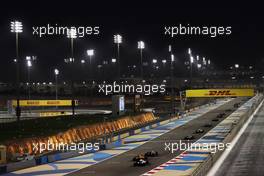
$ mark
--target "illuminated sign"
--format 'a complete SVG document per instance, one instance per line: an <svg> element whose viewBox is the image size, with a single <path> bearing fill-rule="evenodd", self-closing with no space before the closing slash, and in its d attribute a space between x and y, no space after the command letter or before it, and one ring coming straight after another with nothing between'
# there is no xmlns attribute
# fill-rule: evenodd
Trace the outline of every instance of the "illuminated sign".
<svg viewBox="0 0 264 176"><path fill-rule="evenodd" d="M254 96L254 90L252 89L197 89L195 90L186 90L186 97L247 97Z"/></svg>
<svg viewBox="0 0 264 176"><path fill-rule="evenodd" d="M120 96L122 97L119 97L119 111L124 111L125 109L125 103L124 96Z"/></svg>
<svg viewBox="0 0 264 176"><path fill-rule="evenodd" d="M125 111L125 97L122 95L113 95L112 98L112 115L123 115Z"/></svg>
<svg viewBox="0 0 264 176"><path fill-rule="evenodd" d="M72 106L72 100L20 100L19 102L20 106L25 106L23 107L30 106ZM12 106L17 106L17 102L16 100L12 100ZM75 101L75 105L78 105L78 101L76 99Z"/></svg>

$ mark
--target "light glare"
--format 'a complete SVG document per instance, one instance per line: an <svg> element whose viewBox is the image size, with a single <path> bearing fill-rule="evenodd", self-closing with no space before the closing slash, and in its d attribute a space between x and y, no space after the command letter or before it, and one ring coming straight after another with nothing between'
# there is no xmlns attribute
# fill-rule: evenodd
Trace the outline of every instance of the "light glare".
<svg viewBox="0 0 264 176"><path fill-rule="evenodd" d="M11 21L11 32L16 33L22 33L23 31L23 26L21 22L17 21L13 21L12 23Z"/></svg>
<svg viewBox="0 0 264 176"><path fill-rule="evenodd" d="M145 43L143 41L139 41L138 44L138 49L144 49L145 47Z"/></svg>
<svg viewBox="0 0 264 176"><path fill-rule="evenodd" d="M114 43L118 44L122 43L122 36L118 34L117 34L115 35L114 36Z"/></svg>
<svg viewBox="0 0 264 176"><path fill-rule="evenodd" d="M88 51L87 49L87 55L89 56L93 56L94 54L94 50L93 49L89 49Z"/></svg>

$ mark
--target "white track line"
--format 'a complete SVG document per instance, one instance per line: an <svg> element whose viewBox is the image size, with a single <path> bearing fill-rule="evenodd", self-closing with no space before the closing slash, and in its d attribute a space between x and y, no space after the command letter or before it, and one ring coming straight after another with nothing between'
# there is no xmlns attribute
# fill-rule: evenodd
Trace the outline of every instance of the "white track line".
<svg viewBox="0 0 264 176"><path fill-rule="evenodd" d="M262 101L254 112L249 118L243 126L235 137L230 144L230 149L224 151L224 152L220 157L209 171L207 174L207 176L214 176L220 168L224 161L230 153L233 148L241 136L244 132L251 121L255 115L259 110L262 105L264 100L262 100Z"/></svg>

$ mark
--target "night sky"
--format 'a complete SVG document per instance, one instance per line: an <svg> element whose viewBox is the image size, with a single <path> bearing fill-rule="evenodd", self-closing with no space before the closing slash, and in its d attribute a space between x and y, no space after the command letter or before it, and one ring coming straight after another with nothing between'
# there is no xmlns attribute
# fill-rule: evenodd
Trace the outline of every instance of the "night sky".
<svg viewBox="0 0 264 176"><path fill-rule="evenodd" d="M146 48L144 52L145 59L149 61L153 58L166 58L168 45L171 44L176 57L178 61L182 62L187 59L187 48L192 48L194 53L211 59L217 68L221 69L236 63L261 67L264 62L263 46L264 30L263 11L260 6L244 4L217 4L208 6L208 3L200 4L188 4L165 1L153 4L153 1L122 3L117 1L105 2L74 1L70 5L68 1L56 2L50 2L46 1L40 2L35 1L26 3L24 2L1 5L0 10L0 48L1 54L0 77L0 82L7 82L14 81L15 66L12 61L15 57L15 35L10 32L10 21L17 20L23 22L23 32L20 36L19 40L20 48L20 55L23 60L28 55L35 55L39 58L33 68L34 73L31 79L38 80L48 80L52 78L54 68L63 68L63 59L70 57L70 41L64 36L45 36L41 38L37 36L32 35L32 26L44 26L48 24L56 24L64 26L100 26L100 35L86 36L75 40L75 58L80 60L86 58L86 50L93 47L95 50L94 64L98 64L105 60L109 60L116 55L115 45L113 43L113 34L119 33L122 34L124 42L121 47L121 58L123 64L135 64L139 62L139 53L137 49L137 40L143 40L146 44ZM232 34L228 36L222 36L214 38L207 36L192 36L188 35L171 38L164 35L164 26L178 26L180 23L195 26L232 26Z"/></svg>

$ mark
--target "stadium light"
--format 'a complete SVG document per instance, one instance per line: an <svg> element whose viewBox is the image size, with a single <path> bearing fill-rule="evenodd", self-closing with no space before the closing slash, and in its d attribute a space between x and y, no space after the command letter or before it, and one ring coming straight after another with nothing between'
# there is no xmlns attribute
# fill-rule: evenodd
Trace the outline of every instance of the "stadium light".
<svg viewBox="0 0 264 176"><path fill-rule="evenodd" d="M73 43L73 39L76 39L77 37L77 33L76 28L73 27L67 30L67 37L70 38L71 42L71 54L70 63L73 63L74 61L74 54L73 49L74 51ZM71 87L72 101L72 114L74 117L75 113L75 108L74 93L74 84L72 79Z"/></svg>
<svg viewBox="0 0 264 176"><path fill-rule="evenodd" d="M31 60L27 60L27 66L28 68L32 67L32 63Z"/></svg>
<svg viewBox="0 0 264 176"><path fill-rule="evenodd" d="M72 39L77 38L77 32L75 28L71 28L67 30L67 37Z"/></svg>
<svg viewBox="0 0 264 176"><path fill-rule="evenodd" d="M118 34L114 35L114 43L117 44L121 44L122 42L122 36Z"/></svg>
<svg viewBox="0 0 264 176"><path fill-rule="evenodd" d="M174 54L171 54L171 61L174 62L175 61Z"/></svg>
<svg viewBox="0 0 264 176"><path fill-rule="evenodd" d="M28 80L28 100L32 99L31 98L30 85L30 69L32 66L32 57L30 56L26 56L26 60L27 70L28 74L27 72Z"/></svg>
<svg viewBox="0 0 264 176"><path fill-rule="evenodd" d="M192 89L192 67L194 60L193 56L190 55L190 86Z"/></svg>
<svg viewBox="0 0 264 176"><path fill-rule="evenodd" d="M145 49L145 43L142 41L138 41L138 49Z"/></svg>
<svg viewBox="0 0 264 176"><path fill-rule="evenodd" d="M54 71L55 75L59 75L59 70L58 69L54 69Z"/></svg>
<svg viewBox="0 0 264 176"><path fill-rule="evenodd" d="M190 62L191 64L194 63L194 59L192 55L190 58Z"/></svg>
<svg viewBox="0 0 264 176"><path fill-rule="evenodd" d="M203 59L203 64L206 65L206 60L204 56Z"/></svg>
<svg viewBox="0 0 264 176"><path fill-rule="evenodd" d="M114 43L117 44L117 52L118 66L118 77L120 78L121 73L120 60L120 53L119 49L120 51L119 47L120 49L120 45L122 42L122 36L120 34L116 34L115 36L114 34Z"/></svg>
<svg viewBox="0 0 264 176"><path fill-rule="evenodd" d="M111 61L112 63L116 63L116 59L114 58L112 58Z"/></svg>
<svg viewBox="0 0 264 176"><path fill-rule="evenodd" d="M138 41L138 48L140 51L140 56L141 60L140 67L140 76L142 80L143 78L143 50L145 47L145 43L142 41Z"/></svg>
<svg viewBox="0 0 264 176"><path fill-rule="evenodd" d="M20 68L19 63L20 65L19 58L19 51L18 38L18 34L23 32L23 27L22 22L17 21L13 21L10 23L11 31L11 32L16 34L16 63L16 92L17 100L16 111L17 121L21 120L20 119L21 114L20 103Z"/></svg>
<svg viewBox="0 0 264 176"><path fill-rule="evenodd" d="M192 53L190 48L188 48L188 54L191 55Z"/></svg>
<svg viewBox="0 0 264 176"><path fill-rule="evenodd" d="M55 99L58 100L58 79L59 71L56 67L54 70L55 78L55 85L56 83L55 88ZM57 107L56 106L56 108L57 108Z"/></svg>
<svg viewBox="0 0 264 176"><path fill-rule="evenodd" d="M87 49L87 55L91 57L92 56L94 55L94 50L93 49L89 49L88 51Z"/></svg>
<svg viewBox="0 0 264 176"><path fill-rule="evenodd" d="M94 49L89 49L87 50L87 54L89 57L89 76L92 80L92 75L91 77L92 73L92 56L94 56Z"/></svg>
<svg viewBox="0 0 264 176"><path fill-rule="evenodd" d="M169 45L168 50L171 54L172 51L172 49L171 45Z"/></svg>
<svg viewBox="0 0 264 176"><path fill-rule="evenodd" d="M11 24L11 32L14 33L22 33L23 31L23 27L22 22L16 21L12 21Z"/></svg>

